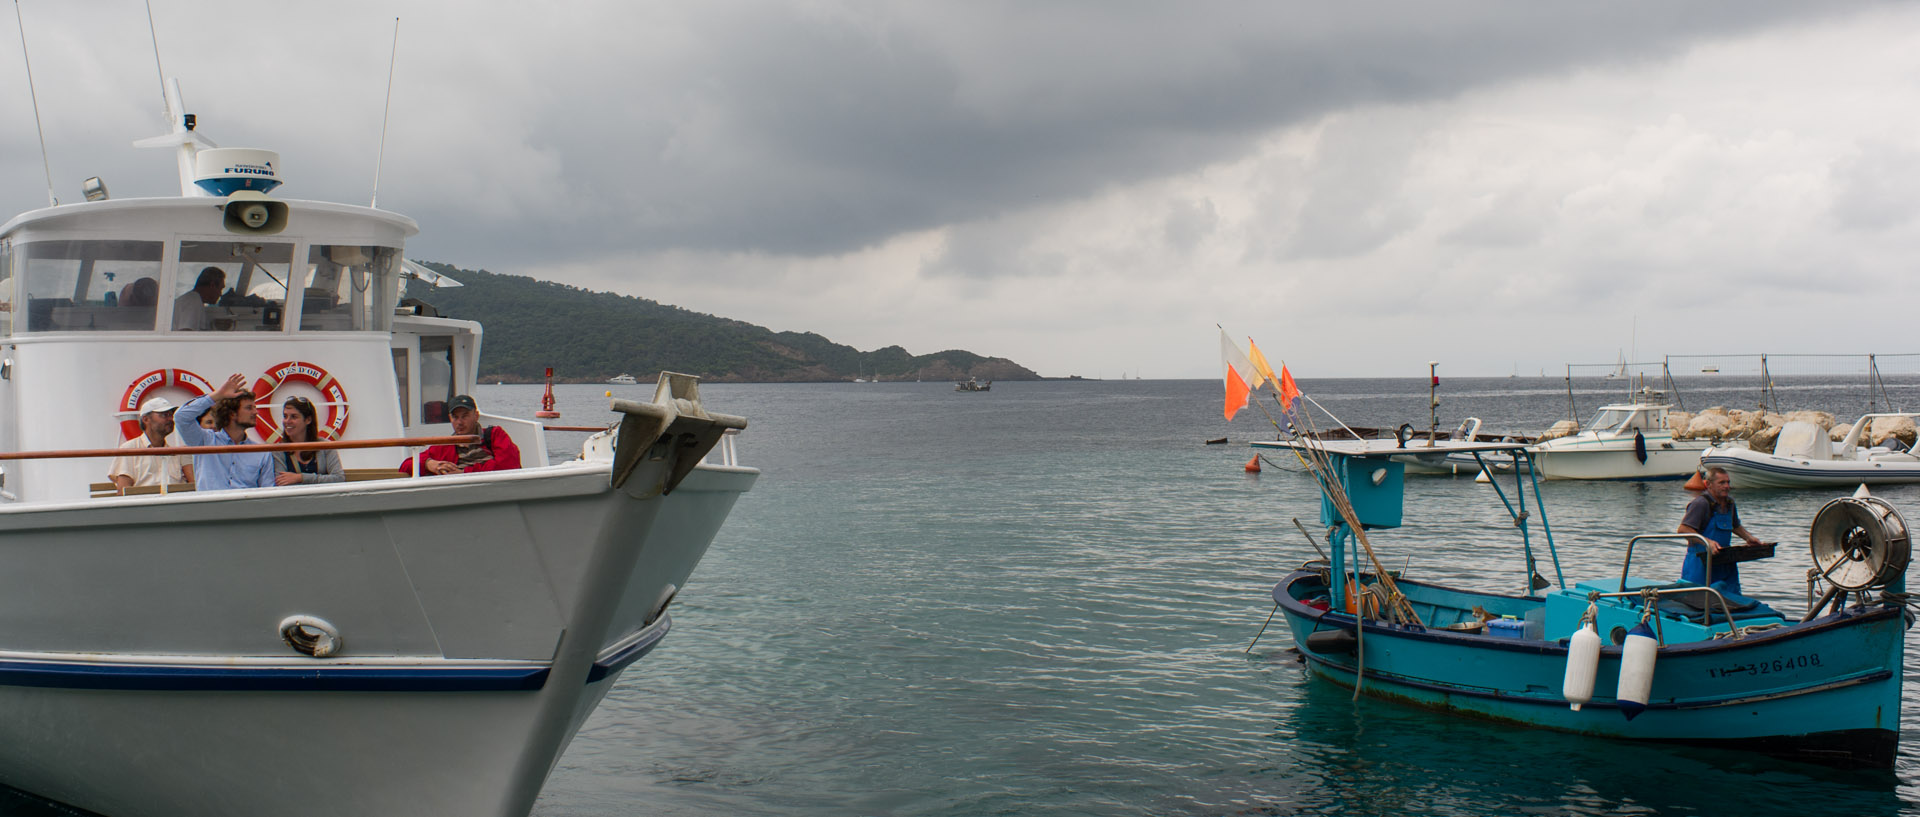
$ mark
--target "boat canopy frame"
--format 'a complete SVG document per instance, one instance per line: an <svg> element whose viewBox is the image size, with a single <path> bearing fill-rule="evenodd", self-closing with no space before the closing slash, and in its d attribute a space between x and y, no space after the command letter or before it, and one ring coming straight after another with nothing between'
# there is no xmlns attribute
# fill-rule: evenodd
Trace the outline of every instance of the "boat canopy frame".
<svg viewBox="0 0 1920 817"><path fill-rule="evenodd" d="M1333 465L1333 475L1313 474L1322 496L1322 523L1328 527L1330 569L1357 583L1365 571L1360 563L1360 549L1348 545L1353 533L1344 515L1333 512L1333 490L1349 493L1360 490L1368 507L1385 514L1377 523L1359 519L1362 528L1398 527L1404 500L1404 481L1393 475L1392 469L1402 467L1390 458L1409 451L1392 440L1314 441L1305 444L1319 449ZM1568 588L1553 536L1532 455L1525 444L1512 442L1440 441L1437 447L1472 455L1485 473L1513 524L1519 530L1526 575L1522 598L1540 599L1539 591L1556 585L1561 591ZM1536 514L1541 524L1545 545L1555 576L1551 583L1540 575L1529 523ZM1494 470L1483 455L1506 454L1514 462L1511 498ZM1333 609L1346 609L1347 580L1330 581L1329 594ZM1368 474L1367 485L1355 485L1341 475ZM1528 508L1527 483L1533 484L1532 509ZM1361 462L1385 466L1372 469L1355 469ZM1327 485L1327 479L1341 479L1338 487Z"/></svg>

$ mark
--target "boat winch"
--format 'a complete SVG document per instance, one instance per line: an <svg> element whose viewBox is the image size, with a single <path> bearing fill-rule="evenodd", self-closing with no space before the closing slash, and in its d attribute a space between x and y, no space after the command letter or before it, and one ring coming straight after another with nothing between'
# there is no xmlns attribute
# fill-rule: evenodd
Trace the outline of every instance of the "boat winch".
<svg viewBox="0 0 1920 817"><path fill-rule="evenodd" d="M1835 498L1820 509L1811 526L1810 543L1814 565L1820 576L1835 587L1845 591L1857 591L1892 585L1903 579L1911 557L1909 532L1903 517L1885 501L1873 496Z"/></svg>

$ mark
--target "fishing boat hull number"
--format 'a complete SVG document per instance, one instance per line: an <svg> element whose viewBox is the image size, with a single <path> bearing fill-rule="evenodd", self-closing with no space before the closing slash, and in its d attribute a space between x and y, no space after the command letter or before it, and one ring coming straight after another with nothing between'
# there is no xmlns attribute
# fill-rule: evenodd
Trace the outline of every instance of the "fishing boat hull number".
<svg viewBox="0 0 1920 817"><path fill-rule="evenodd" d="M1710 678L1720 678L1743 674L1750 676L1778 673L1801 668L1818 667L1822 665L1819 653L1810 653L1773 660L1733 665L1715 668L1708 668L1707 673Z"/></svg>

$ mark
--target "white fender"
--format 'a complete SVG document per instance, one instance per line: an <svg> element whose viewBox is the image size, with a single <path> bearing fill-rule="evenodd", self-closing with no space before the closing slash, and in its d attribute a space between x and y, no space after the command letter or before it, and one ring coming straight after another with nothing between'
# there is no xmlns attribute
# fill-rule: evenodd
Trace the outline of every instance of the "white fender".
<svg viewBox="0 0 1920 817"><path fill-rule="evenodd" d="M1583 705L1592 699L1597 672L1601 641L1593 622L1589 619L1570 639L1568 655L1563 683L1563 698L1569 702L1571 710L1580 711Z"/></svg>
<svg viewBox="0 0 1920 817"><path fill-rule="evenodd" d="M1619 706L1628 720L1632 720L1645 709L1649 701L1656 660L1658 643L1651 628L1643 621L1628 632L1623 648L1616 697Z"/></svg>

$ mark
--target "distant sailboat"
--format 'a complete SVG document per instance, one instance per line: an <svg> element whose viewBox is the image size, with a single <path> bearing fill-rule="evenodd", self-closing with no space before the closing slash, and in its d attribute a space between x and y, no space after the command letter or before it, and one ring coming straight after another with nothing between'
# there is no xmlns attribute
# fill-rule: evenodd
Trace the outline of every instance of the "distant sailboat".
<svg viewBox="0 0 1920 817"><path fill-rule="evenodd" d="M1627 361L1623 351L1620 355L1616 368L1604 376L1606 380L1620 380L1629 378L1628 367Z"/></svg>

